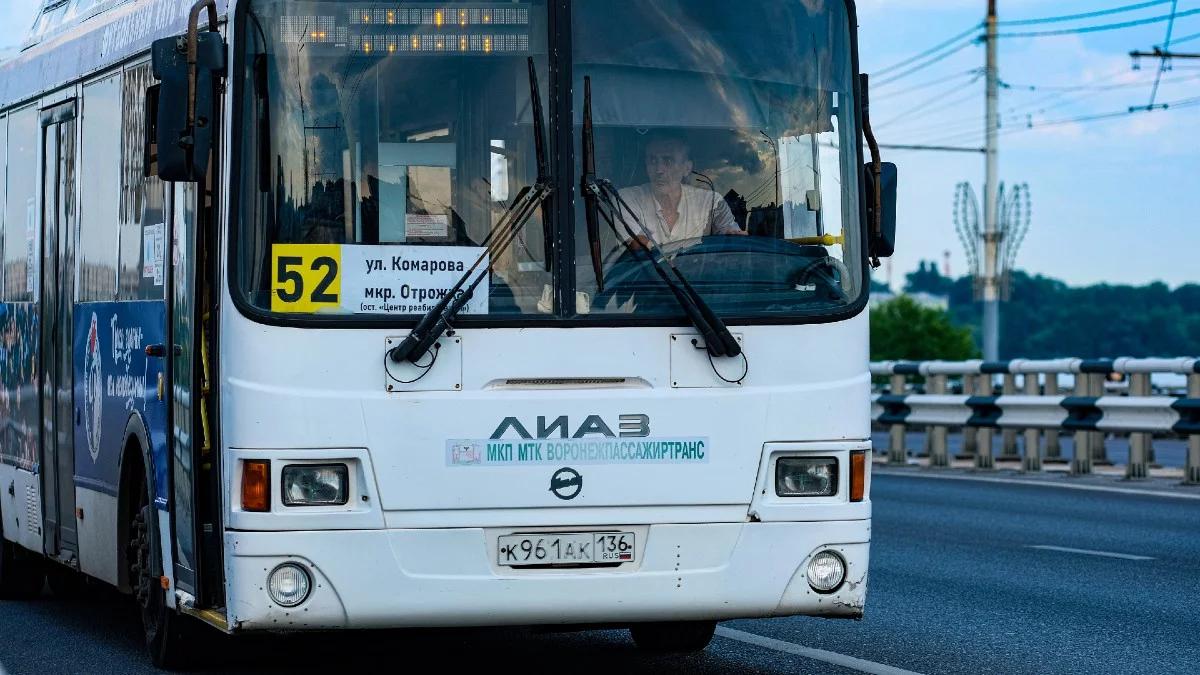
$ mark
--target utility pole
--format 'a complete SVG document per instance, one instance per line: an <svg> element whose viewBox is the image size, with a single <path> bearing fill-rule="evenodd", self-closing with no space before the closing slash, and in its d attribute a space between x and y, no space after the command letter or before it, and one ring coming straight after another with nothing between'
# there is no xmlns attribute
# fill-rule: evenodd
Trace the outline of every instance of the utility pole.
<svg viewBox="0 0 1200 675"><path fill-rule="evenodd" d="M988 12L986 26L986 162L984 205L984 228L983 329L983 351L985 360L999 360L999 266L998 191L998 129L999 125L998 106L997 19L996 0L988 0Z"/></svg>

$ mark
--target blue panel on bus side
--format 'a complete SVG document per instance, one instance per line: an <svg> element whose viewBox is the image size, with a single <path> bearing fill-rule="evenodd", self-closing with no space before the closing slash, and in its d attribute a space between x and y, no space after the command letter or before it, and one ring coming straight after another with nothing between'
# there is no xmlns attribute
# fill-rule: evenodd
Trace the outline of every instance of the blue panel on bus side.
<svg viewBox="0 0 1200 675"><path fill-rule="evenodd" d="M37 378L37 367L40 338L38 306L32 303L0 303L0 427L0 461L36 472L38 468L39 446L38 428L40 411Z"/></svg>
<svg viewBox="0 0 1200 675"><path fill-rule="evenodd" d="M164 358L146 356L145 346L165 343L165 301L145 301L80 303L76 305L74 330L76 429L75 481L78 486L117 495L122 440L131 416L139 416L149 433L155 483L155 504L166 509L169 484L167 474L166 403L158 397L158 378L164 371Z"/></svg>

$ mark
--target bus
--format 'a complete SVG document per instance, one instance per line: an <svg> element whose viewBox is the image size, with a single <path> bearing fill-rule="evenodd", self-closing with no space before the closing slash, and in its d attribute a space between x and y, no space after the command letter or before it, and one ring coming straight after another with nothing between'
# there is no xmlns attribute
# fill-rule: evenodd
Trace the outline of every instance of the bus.
<svg viewBox="0 0 1200 675"><path fill-rule="evenodd" d="M155 665L186 665L197 629L227 632L475 626L623 626L647 650L703 650L722 619L800 615L860 619L865 609L871 523L868 328L869 269L894 250L896 166L881 161L869 127L868 79L859 73L853 2L797 0L520 0L459 2L323 0L48 0L18 54L0 67L0 266L0 522L0 596L14 600L104 582L134 598Z"/></svg>

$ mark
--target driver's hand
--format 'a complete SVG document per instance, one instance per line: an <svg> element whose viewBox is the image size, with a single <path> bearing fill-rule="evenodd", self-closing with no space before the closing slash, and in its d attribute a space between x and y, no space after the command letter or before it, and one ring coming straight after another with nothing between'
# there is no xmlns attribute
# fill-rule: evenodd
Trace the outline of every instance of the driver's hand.
<svg viewBox="0 0 1200 675"><path fill-rule="evenodd" d="M739 228L739 229L732 230L724 232L724 234L732 236L748 236L748 232Z"/></svg>
<svg viewBox="0 0 1200 675"><path fill-rule="evenodd" d="M651 246L650 240L644 235L638 235L629 241L628 245L630 249L635 251L644 249L648 250Z"/></svg>

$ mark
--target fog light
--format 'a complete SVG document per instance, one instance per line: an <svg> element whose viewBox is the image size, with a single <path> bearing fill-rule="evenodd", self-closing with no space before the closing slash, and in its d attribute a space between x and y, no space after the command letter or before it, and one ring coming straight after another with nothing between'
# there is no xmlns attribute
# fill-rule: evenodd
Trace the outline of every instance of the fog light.
<svg viewBox="0 0 1200 675"><path fill-rule="evenodd" d="M300 506L343 505L348 502L348 472L346 464L332 464L330 465L293 465L285 466L282 473L282 493L284 506Z"/></svg>
<svg viewBox="0 0 1200 675"><path fill-rule="evenodd" d="M268 580L268 591L272 601L283 607L294 607L304 602L308 596L311 585L311 581L307 571L299 565L292 563L284 563L275 568L270 574Z"/></svg>
<svg viewBox="0 0 1200 675"><path fill-rule="evenodd" d="M782 497L809 497L832 496L837 493L838 475L838 463L836 458L824 457L815 458L803 457L783 457L776 461L776 495Z"/></svg>
<svg viewBox="0 0 1200 675"><path fill-rule="evenodd" d="M839 555L831 551L823 551L812 558L807 569L807 577L811 587L816 591L822 593L828 593L837 589L842 583L845 577L846 569L845 563Z"/></svg>

